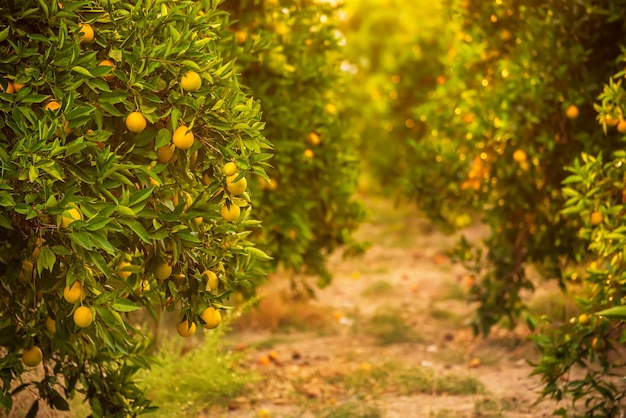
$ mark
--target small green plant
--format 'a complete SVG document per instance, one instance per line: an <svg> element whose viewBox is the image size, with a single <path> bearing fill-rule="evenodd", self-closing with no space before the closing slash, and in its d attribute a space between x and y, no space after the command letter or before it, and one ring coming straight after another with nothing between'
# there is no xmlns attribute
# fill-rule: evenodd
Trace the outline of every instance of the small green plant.
<svg viewBox="0 0 626 418"><path fill-rule="evenodd" d="M374 297L388 294L392 292L394 288L388 281L382 280L374 282L369 285L362 291L361 295L366 297L370 297L370 296Z"/></svg>
<svg viewBox="0 0 626 418"><path fill-rule="evenodd" d="M318 416L320 418L382 418L384 415L380 408L374 405L370 405L357 402L346 402L330 410L327 409L322 411Z"/></svg>
<svg viewBox="0 0 626 418"><path fill-rule="evenodd" d="M417 342L424 340L416 331L403 320L401 312L397 310L384 308L373 315L364 326L365 333L374 337L379 345L386 345L402 343Z"/></svg>
<svg viewBox="0 0 626 418"><path fill-rule="evenodd" d="M259 379L257 375L242 367L240 363L244 354L240 352L236 353L223 351L220 342L224 333L224 326L211 332L205 333L205 337L201 344L184 354L184 342L179 339L165 339L157 354L158 365L142 374L140 382L146 393L159 407L154 417L187 417L197 415L210 407L227 405L235 397L242 395L247 384Z"/></svg>

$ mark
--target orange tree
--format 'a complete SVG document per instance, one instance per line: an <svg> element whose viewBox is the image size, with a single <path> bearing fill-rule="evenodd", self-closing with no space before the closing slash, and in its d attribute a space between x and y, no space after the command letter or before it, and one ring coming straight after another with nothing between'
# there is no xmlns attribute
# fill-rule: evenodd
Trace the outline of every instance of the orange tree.
<svg viewBox="0 0 626 418"><path fill-rule="evenodd" d="M0 4L0 306L0 406L11 409L13 394L27 388L38 394L28 416L36 416L40 400L58 409L68 409L67 399L81 392L89 402L94 416L135 416L151 408L134 380L135 372L150 365L150 339L128 319L129 312L145 309L157 319L160 309L180 310L179 335L190 336L198 329L218 327L224 307L222 301L234 289L254 285L262 273L254 260L268 258L246 238L257 223L245 180L264 176L264 165L271 144L262 136L259 103L240 88L236 66L229 54L233 47L228 13L217 9L219 1L151 0L141 2L28 0L17 2L2 0ZM23 375L29 368L37 368L39 373Z"/></svg>
<svg viewBox="0 0 626 418"><path fill-rule="evenodd" d="M445 81L429 94L429 101L414 109L416 118L426 121L429 133L413 143L413 164L410 173L411 191L429 215L447 225L466 225L465 211L472 207L492 233L481 246L472 246L463 239L455 255L476 277L469 297L478 304L475 331L485 333L503 318L508 318L511 326L524 311L523 292L534 289L525 267L531 263L539 268L544 277L566 283L564 269L568 261L577 260L586 252L585 244L576 234L581 221L563 216L562 211L568 195L562 194L562 182L567 175L564 166L570 165L581 152L595 153L620 147L620 140L613 131L599 142L595 136L598 126L592 103L607 75L613 73L619 49L615 43L615 33L622 33L621 23L609 19L594 2L528 1L497 0L480 2L451 1L449 29L454 34L441 61L446 69Z"/></svg>
<svg viewBox="0 0 626 418"><path fill-rule="evenodd" d="M336 29L336 6L309 0L250 1L224 4L238 21L233 26L233 35L241 45L234 53L240 57L243 82L261 103L265 125L264 135L273 142L275 155L268 170L269 182L259 175L250 183L259 204L256 212L264 227L257 236L260 246L274 258L274 263L296 274L318 275L318 285L326 285L331 278L325 264L328 254L342 247L350 254L358 253L363 246L352 239L351 234L362 218L362 207L353 199L359 167L350 130L342 120L341 97L345 90L343 74L340 70L341 38ZM310 291L306 283L292 281L294 285L304 285Z"/></svg>
<svg viewBox="0 0 626 418"><path fill-rule="evenodd" d="M603 152L592 155L585 152L566 169L570 174L565 180L562 192L567 198L563 214L579 221L578 237L588 244L589 253L576 277L576 302L581 314L555 323L544 317L536 321L538 332L534 340L542 355L536 366L535 373L541 375L545 385L541 395L558 399L569 397L585 403L584 416L618 416L623 412L626 389L623 380L624 363L620 351L626 339L623 322L626 318L626 264L624 250L626 246L626 223L623 218L626 208L626 184L624 174L626 151L620 149L614 152ZM626 92L622 86L626 56L622 55L618 58L620 70L606 84L595 107L598 113L597 117L607 135L618 134L623 145L626 132ZM606 17L622 21L626 15L626 5L615 2ZM600 143L607 139L599 127L593 138ZM560 410L563 416L567 410Z"/></svg>
<svg viewBox="0 0 626 418"><path fill-rule="evenodd" d="M386 194L398 194L406 182L406 174L412 162L410 141L414 138L424 136L426 124L415 117L412 108L428 100L428 92L444 80L442 63L438 59L444 43L440 38L445 35L443 18L443 4L440 0L396 1L365 0L345 2L345 19L340 22L340 27L347 39L345 68L352 74L348 97L349 109L348 115L357 140L364 173L363 187L367 190L378 187Z"/></svg>

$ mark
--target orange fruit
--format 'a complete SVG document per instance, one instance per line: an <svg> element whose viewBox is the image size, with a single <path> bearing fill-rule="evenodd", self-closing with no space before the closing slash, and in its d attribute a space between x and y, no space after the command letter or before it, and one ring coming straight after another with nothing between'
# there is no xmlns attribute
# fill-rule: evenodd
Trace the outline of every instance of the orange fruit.
<svg viewBox="0 0 626 418"><path fill-rule="evenodd" d="M44 110L49 111L54 111L58 110L61 106L59 102L55 100L51 100L44 106Z"/></svg>
<svg viewBox="0 0 626 418"><path fill-rule="evenodd" d="M54 319L50 317L47 317L46 320L46 328L49 332L53 334L56 333L56 323Z"/></svg>
<svg viewBox="0 0 626 418"><path fill-rule="evenodd" d="M164 261L161 261L157 266L154 271L154 275L157 280L161 281L165 280L171 276L173 269L172 265Z"/></svg>
<svg viewBox="0 0 626 418"><path fill-rule="evenodd" d="M97 66L105 66L112 67L110 71L114 71L116 68L115 64L111 61L107 59L100 61ZM109 80L114 79L115 75L110 73L108 74L103 76L104 79Z"/></svg>
<svg viewBox="0 0 626 418"><path fill-rule="evenodd" d="M240 178L242 179L236 180L239 174L235 174L227 176L226 183L227 189L230 194L235 195L240 195L246 190L247 186L247 181L245 177Z"/></svg>
<svg viewBox="0 0 626 418"><path fill-rule="evenodd" d="M231 161L226 163L223 167L223 171L226 176L231 176L237 173L238 172L238 168L236 163Z"/></svg>
<svg viewBox="0 0 626 418"><path fill-rule="evenodd" d="M599 211L595 211L591 213L590 217L590 221L593 226L598 225L603 222L603 217L602 213L598 212Z"/></svg>
<svg viewBox="0 0 626 418"><path fill-rule="evenodd" d="M174 132L172 138L173 143L177 148L185 150L190 148L194 142L194 135L192 131L188 127L183 125L177 128Z"/></svg>
<svg viewBox="0 0 626 418"><path fill-rule="evenodd" d="M201 314L200 316L203 322L202 326L206 329L212 329L216 328L221 324L222 318L220 311L212 307L207 307Z"/></svg>
<svg viewBox="0 0 626 418"><path fill-rule="evenodd" d="M41 350L38 346L31 346L23 351L22 360L25 366L30 367L36 367L42 362L43 358L43 354Z"/></svg>
<svg viewBox="0 0 626 418"><path fill-rule="evenodd" d="M567 118L572 119L576 119L579 115L579 110L577 106L572 104L567 108L565 113Z"/></svg>
<svg viewBox="0 0 626 418"><path fill-rule="evenodd" d="M81 25L79 32L83 34L80 35L81 42L85 42L88 43L93 41L95 33L93 27L89 24L86 23Z"/></svg>
<svg viewBox="0 0 626 418"><path fill-rule="evenodd" d="M127 117L125 121L127 128L130 132L136 133L140 133L146 128L147 124L146 118L143 115L143 114L137 111L135 111L130 113Z"/></svg>
<svg viewBox="0 0 626 418"><path fill-rule="evenodd" d="M89 326L93 321L93 315L91 311L88 307L84 306L80 306L74 311L73 318L75 324L81 328L85 328Z"/></svg>
<svg viewBox="0 0 626 418"><path fill-rule="evenodd" d="M80 281L75 281L71 286L67 286L64 288L63 295L64 299L69 303L73 304L79 301L85 300L86 293L82 284Z"/></svg>
<svg viewBox="0 0 626 418"><path fill-rule="evenodd" d="M183 90L190 92L194 92L198 91L201 87L202 80L199 74L194 71L189 70L183 75L181 79L181 86Z"/></svg>
<svg viewBox="0 0 626 418"><path fill-rule="evenodd" d="M133 273L130 271L124 269L132 265L130 262L123 260L118 264L116 271L118 276L123 279L127 279Z"/></svg>
<svg viewBox="0 0 626 418"><path fill-rule="evenodd" d="M7 81L7 84L6 91L0 83L0 92L4 92L8 94L13 94L16 92L14 84L11 81Z"/></svg>
<svg viewBox="0 0 626 418"><path fill-rule="evenodd" d="M170 144L165 145L157 149L157 158L160 163L166 164L174 161L174 154L176 149L175 145L170 143Z"/></svg>
<svg viewBox="0 0 626 418"><path fill-rule="evenodd" d="M622 119L621 119L618 124L617 127L618 132L622 133L626 133L626 120Z"/></svg>
<svg viewBox="0 0 626 418"><path fill-rule="evenodd" d="M185 337L189 337L195 334L196 330L197 327L195 323L188 320L184 320L178 324L177 327L177 331L180 336Z"/></svg>
<svg viewBox="0 0 626 418"><path fill-rule="evenodd" d="M64 211L61 216L60 227L66 230L74 221L78 220L82 220L83 218L81 211L77 208L71 208Z"/></svg>
<svg viewBox="0 0 626 418"><path fill-rule="evenodd" d="M234 222L238 220L241 214L241 210L239 206L233 203L229 204L231 205L224 204L221 209L221 214L224 220L228 222Z"/></svg>
<svg viewBox="0 0 626 418"><path fill-rule="evenodd" d="M207 278L206 290L208 291L212 291L217 290L217 289L219 285L219 280L217 276L213 271L209 270L205 270L202 274L202 276L206 276Z"/></svg>

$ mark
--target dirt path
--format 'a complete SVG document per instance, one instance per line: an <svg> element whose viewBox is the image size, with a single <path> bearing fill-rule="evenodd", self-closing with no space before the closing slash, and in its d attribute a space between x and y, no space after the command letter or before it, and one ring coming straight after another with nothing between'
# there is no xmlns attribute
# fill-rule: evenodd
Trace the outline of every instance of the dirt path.
<svg viewBox="0 0 626 418"><path fill-rule="evenodd" d="M250 367L259 372L263 379L249 387L249 395L236 399L227 410L212 411L206 416L253 417L533 417L551 416L556 405L549 402L533 405L541 386L538 379L529 377L532 368L526 363L536 355L523 334L496 330L489 340L474 338L467 324L472 309L465 302L464 273L460 267L452 265L443 254L457 239L436 233L411 207L394 208L385 200L368 200L372 220L361 228L358 235L373 245L362 259L343 260L338 255L330 262L335 281L328 287L317 292L317 298L311 301L288 300L284 278L274 277L263 291L267 294L259 309L241 320L237 326L240 330L229 338L233 347L248 350L247 361ZM464 231L477 240L483 231L476 229Z"/></svg>

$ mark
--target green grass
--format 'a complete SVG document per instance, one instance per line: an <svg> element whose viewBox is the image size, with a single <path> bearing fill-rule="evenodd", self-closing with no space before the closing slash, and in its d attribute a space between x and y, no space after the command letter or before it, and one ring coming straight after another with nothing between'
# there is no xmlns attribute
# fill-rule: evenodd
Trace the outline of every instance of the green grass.
<svg viewBox="0 0 626 418"><path fill-rule="evenodd" d="M421 342L425 339L414 329L405 322L399 310L392 308L386 308L380 310L365 322L361 324L363 332L374 337L379 345L389 345L402 343Z"/></svg>
<svg viewBox="0 0 626 418"><path fill-rule="evenodd" d="M157 354L159 364L143 374L141 384L148 396L160 409L148 416L173 418L195 416L210 407L228 405L232 399L245 393L246 385L259 379L256 375L239 365L244 353L223 352L219 347L223 332L217 330L212 332L205 332L205 338L201 343L184 354L184 340L176 336L164 340Z"/></svg>
<svg viewBox="0 0 626 418"><path fill-rule="evenodd" d="M380 366L374 367L360 368L344 375L339 375L329 379L329 383L344 387L348 393L361 399L370 396L379 396L385 393L395 393L408 396L416 393L457 396L483 394L487 391L482 382L473 376L447 373L439 375L431 368L414 366L408 368L398 363L388 362Z"/></svg>
<svg viewBox="0 0 626 418"><path fill-rule="evenodd" d="M384 416L381 410L377 406L364 404L360 402L347 402L333 408L328 408L315 415L319 418L381 418Z"/></svg>
<svg viewBox="0 0 626 418"><path fill-rule="evenodd" d="M381 280L372 283L365 288L360 294L365 297L374 296L378 296L388 294L392 292L394 288L388 281Z"/></svg>

